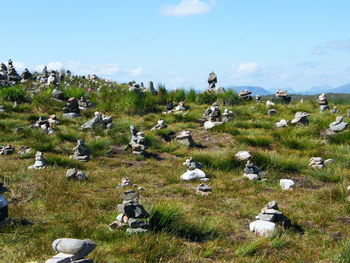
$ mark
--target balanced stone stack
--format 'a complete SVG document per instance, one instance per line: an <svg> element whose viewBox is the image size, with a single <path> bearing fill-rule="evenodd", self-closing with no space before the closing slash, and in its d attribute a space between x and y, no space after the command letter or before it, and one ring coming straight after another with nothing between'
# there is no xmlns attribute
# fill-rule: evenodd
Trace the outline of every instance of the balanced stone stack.
<svg viewBox="0 0 350 263"><path fill-rule="evenodd" d="M207 196L211 194L212 192L212 190L208 185L204 184L200 184L196 189L196 193L203 196Z"/></svg>
<svg viewBox="0 0 350 263"><path fill-rule="evenodd" d="M20 82L21 78L19 74L17 72L14 66L13 65L11 58L8 62L7 70L8 69L7 75L8 83L11 85L15 84L19 82Z"/></svg>
<svg viewBox="0 0 350 263"><path fill-rule="evenodd" d="M248 101L253 99L252 98L251 93L253 92L246 90L242 90L239 94L239 96L243 99Z"/></svg>
<svg viewBox="0 0 350 263"><path fill-rule="evenodd" d="M59 101L63 101L65 98L64 93L60 90L56 88L54 89L53 90L51 94L52 98Z"/></svg>
<svg viewBox="0 0 350 263"><path fill-rule="evenodd" d="M22 73L21 76L22 80L21 81L22 83L26 82L31 79L32 79L32 75L26 67L25 69Z"/></svg>
<svg viewBox="0 0 350 263"><path fill-rule="evenodd" d="M152 128L151 130L156 130L163 129L167 128L167 126L164 121L165 120L158 120L157 124L153 127Z"/></svg>
<svg viewBox="0 0 350 263"><path fill-rule="evenodd" d="M0 227L9 222L10 219L8 218L9 214L8 209L8 203L7 199L3 196L1 194L5 193L8 189L4 186L4 184L0 182L0 223Z"/></svg>
<svg viewBox="0 0 350 263"><path fill-rule="evenodd" d="M255 97L255 99L257 103L261 103L261 99L262 99L260 95L257 94Z"/></svg>
<svg viewBox="0 0 350 263"><path fill-rule="evenodd" d="M41 129L48 134L53 134L54 132L53 127L57 124L59 124L59 122L56 117L56 115L50 115L49 119L44 119L43 117L39 117L39 120L36 121L36 123L28 127L33 127Z"/></svg>
<svg viewBox="0 0 350 263"><path fill-rule="evenodd" d="M244 169L244 173L243 178L246 178L253 181L258 180L266 180L266 177L269 175L259 168L255 166L254 165L252 162L248 161Z"/></svg>
<svg viewBox="0 0 350 263"><path fill-rule="evenodd" d="M7 68L5 64L3 63L1 63L0 66L0 86L4 86L7 85Z"/></svg>
<svg viewBox="0 0 350 263"><path fill-rule="evenodd" d="M79 109L81 110L85 110L89 108L92 108L94 106L93 103L92 103L86 98L82 96L78 101Z"/></svg>
<svg viewBox="0 0 350 263"><path fill-rule="evenodd" d="M75 263L93 263L93 260L84 258L89 255L97 246L93 241L89 239L83 240L67 238L61 238L56 240L52 243L52 247L58 254L46 261L45 263L70 263L68 262Z"/></svg>
<svg viewBox="0 0 350 263"><path fill-rule="evenodd" d="M176 137L176 141L180 144L189 147L195 147L196 145L191 135L191 132L189 131L181 131Z"/></svg>
<svg viewBox="0 0 350 263"><path fill-rule="evenodd" d="M127 178L122 178L122 179L121 183L116 187L119 188L132 187L137 188L135 189L142 191L140 190L144 190L144 189L136 184L134 184Z"/></svg>
<svg viewBox="0 0 350 263"><path fill-rule="evenodd" d="M94 117L94 118L83 124L83 125L79 128L83 130L90 129L98 129L96 128L103 129L111 129L113 124L112 123L112 118L108 116L98 112L95 112Z"/></svg>
<svg viewBox="0 0 350 263"><path fill-rule="evenodd" d="M208 81L208 85L209 83L208 90L210 92L212 92L216 90L217 76L215 73L216 72L212 72L209 74Z"/></svg>
<svg viewBox="0 0 350 263"><path fill-rule="evenodd" d="M330 112L330 113L335 114L336 113L340 113L340 112L336 106L334 106Z"/></svg>
<svg viewBox="0 0 350 263"><path fill-rule="evenodd" d="M146 154L147 147L146 142L145 134L142 132L138 132L138 131L133 124L130 127L130 131L132 135L129 145L130 145L134 154L142 155Z"/></svg>
<svg viewBox="0 0 350 263"><path fill-rule="evenodd" d="M335 132L339 132L344 130L348 127L348 123L343 121L343 116L338 116L337 118L336 116L336 121L331 123L329 127L330 127L331 130Z"/></svg>
<svg viewBox="0 0 350 263"><path fill-rule="evenodd" d="M184 101L180 101L178 105L175 107L174 111L177 112L182 112L188 110L188 109L187 105L186 107Z"/></svg>
<svg viewBox="0 0 350 263"><path fill-rule="evenodd" d="M267 237L271 237L274 233L277 225L281 225L282 227L287 228L291 227L291 222L289 218L288 218L280 211L279 210L277 201L271 201L262 209L260 213L256 218L257 220L251 223L250 224L250 231L255 233L261 236Z"/></svg>
<svg viewBox="0 0 350 263"><path fill-rule="evenodd" d="M75 168L71 168L73 169L68 169L66 172L66 177L69 179L77 180L82 181L89 179L88 178L84 172L80 171Z"/></svg>
<svg viewBox="0 0 350 263"><path fill-rule="evenodd" d="M183 164L187 169L187 171L182 175L181 175L180 179L184 181L188 181L196 179L200 179L202 181L208 181L208 179L205 174L201 169L202 167L201 163L200 163L196 161L191 157L191 158L186 160Z"/></svg>
<svg viewBox="0 0 350 263"><path fill-rule="evenodd" d="M225 122L226 122L233 118L233 111L231 111L225 108L224 111L224 113L222 115L222 121Z"/></svg>
<svg viewBox="0 0 350 263"><path fill-rule="evenodd" d="M206 129L210 129L225 122L226 122L233 117L233 112L226 109L225 108L224 114L221 114L221 112L219 108L217 103L213 103L213 104L211 107L207 108L202 117L203 119L207 120L204 124L204 128Z"/></svg>
<svg viewBox="0 0 350 263"><path fill-rule="evenodd" d="M320 106L320 112L324 112L325 110L329 110L328 101L326 97L325 93L321 93L323 94L319 95L317 102Z"/></svg>
<svg viewBox="0 0 350 263"><path fill-rule="evenodd" d="M83 162L89 161L90 150L88 149L87 145L86 145L84 140L81 139L77 141L77 145L73 148L73 154L70 158L76 159L77 160Z"/></svg>
<svg viewBox="0 0 350 263"><path fill-rule="evenodd" d="M110 229L120 228L128 225L130 227L126 231L130 234L143 233L147 232L150 227L149 223L143 220L149 217L148 213L142 205L138 203L139 196L134 190L124 191L122 198L124 203L118 205L117 208L120 213L116 218L116 220L109 225Z"/></svg>
<svg viewBox="0 0 350 263"><path fill-rule="evenodd" d="M76 117L80 116L80 111L78 102L76 98L69 98L64 108L63 107L63 112L64 112L63 116L68 117Z"/></svg>
<svg viewBox="0 0 350 263"><path fill-rule="evenodd" d="M323 160L321 157L314 157L310 158L310 161L309 166L313 168L317 168L319 169L323 168L329 164L334 162L334 160L332 159L328 159L324 161Z"/></svg>
<svg viewBox="0 0 350 263"><path fill-rule="evenodd" d="M281 121L275 123L276 128L279 128L288 127L288 121L284 119L279 120Z"/></svg>
<svg viewBox="0 0 350 263"><path fill-rule="evenodd" d="M14 153L15 151L14 147L12 145L8 144L4 146L0 146L0 155L9 155Z"/></svg>
<svg viewBox="0 0 350 263"><path fill-rule="evenodd" d="M296 124L296 126L307 126L309 123L308 116L310 116L311 115L305 112L297 112L295 113L295 117L291 122L292 124Z"/></svg>
<svg viewBox="0 0 350 263"><path fill-rule="evenodd" d="M289 104L291 100L291 98L288 94L287 90L281 89L280 89L276 91L276 102L279 102L283 104Z"/></svg>
<svg viewBox="0 0 350 263"><path fill-rule="evenodd" d="M46 166L46 161L44 157L42 152L38 151L37 151L35 155L35 161L34 165L28 167L28 169L44 169Z"/></svg>
<svg viewBox="0 0 350 263"><path fill-rule="evenodd" d="M50 71L49 75L47 79L47 85L50 86L54 86L54 87L58 86L59 82L59 78L58 73L57 71L52 71L54 70Z"/></svg>

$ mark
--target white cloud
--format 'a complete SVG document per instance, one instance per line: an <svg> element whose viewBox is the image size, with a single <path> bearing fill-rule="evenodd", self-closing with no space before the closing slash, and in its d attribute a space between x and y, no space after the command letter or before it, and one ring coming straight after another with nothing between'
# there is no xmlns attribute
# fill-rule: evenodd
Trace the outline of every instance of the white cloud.
<svg viewBox="0 0 350 263"><path fill-rule="evenodd" d="M254 62L242 62L235 70L235 75L240 76L254 75L260 72L261 69L258 63Z"/></svg>
<svg viewBox="0 0 350 263"><path fill-rule="evenodd" d="M199 0L181 0L181 2L177 5L168 5L161 7L161 12L163 15L170 16L177 16L175 17L182 16L197 15L209 12L215 5L216 0L211 0L210 2L206 2Z"/></svg>
<svg viewBox="0 0 350 263"><path fill-rule="evenodd" d="M350 51L350 40L333 40L331 41L330 41L326 44L323 46L317 47L312 50L311 53L315 55L323 55L327 54L327 51L336 50L346 50Z"/></svg>
<svg viewBox="0 0 350 263"><path fill-rule="evenodd" d="M135 69L131 69L129 73L129 76L134 77L136 77L142 75L144 73L143 68L137 68Z"/></svg>

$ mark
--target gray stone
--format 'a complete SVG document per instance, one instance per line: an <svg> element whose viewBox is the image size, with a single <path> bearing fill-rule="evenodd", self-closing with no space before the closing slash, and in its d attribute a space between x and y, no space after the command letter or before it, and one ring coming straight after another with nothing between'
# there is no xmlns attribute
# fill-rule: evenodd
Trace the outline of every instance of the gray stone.
<svg viewBox="0 0 350 263"><path fill-rule="evenodd" d="M191 157L190 159L185 159L187 160L183 163L183 167L184 166L189 170L200 169L202 168L202 164L198 162Z"/></svg>
<svg viewBox="0 0 350 263"><path fill-rule="evenodd" d="M129 218L148 218L149 216L149 215L142 205L132 201L130 201L130 202L124 205L124 214Z"/></svg>
<svg viewBox="0 0 350 263"><path fill-rule="evenodd" d="M206 177L205 173L201 170L199 169L195 169L193 170L188 170L182 175L181 175L180 179L185 181L189 181L191 180L204 178Z"/></svg>
<svg viewBox="0 0 350 263"><path fill-rule="evenodd" d="M145 233L149 231L147 229L139 228L129 228L125 231L129 234L136 234Z"/></svg>
<svg viewBox="0 0 350 263"><path fill-rule="evenodd" d="M191 135L190 131L181 131L176 137L177 142L185 146L190 147L194 147L195 145L195 143Z"/></svg>
<svg viewBox="0 0 350 263"><path fill-rule="evenodd" d="M88 161L89 159L90 152L84 141L85 140L79 140L78 139L77 144L73 149L73 156L71 156L71 158L84 162Z"/></svg>
<svg viewBox="0 0 350 263"><path fill-rule="evenodd" d="M344 122L343 121L343 116L339 116L335 119L337 120L329 125L331 126L329 126L332 131L337 132L342 131L348 127L348 123Z"/></svg>
<svg viewBox="0 0 350 263"><path fill-rule="evenodd" d="M88 179L86 175L81 171L76 170L78 169L73 168L72 169L68 169L66 172L66 176L68 179L81 180L86 180Z"/></svg>
<svg viewBox="0 0 350 263"><path fill-rule="evenodd" d="M34 165L28 167L28 169L44 169L46 167L45 162L46 164L46 160L45 160L42 152L38 151L37 151L35 155L35 161Z"/></svg>

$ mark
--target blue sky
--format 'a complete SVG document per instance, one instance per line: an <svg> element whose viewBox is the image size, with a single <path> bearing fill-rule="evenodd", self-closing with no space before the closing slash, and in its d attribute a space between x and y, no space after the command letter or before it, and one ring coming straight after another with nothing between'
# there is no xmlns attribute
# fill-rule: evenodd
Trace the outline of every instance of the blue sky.
<svg viewBox="0 0 350 263"><path fill-rule="evenodd" d="M151 0L75 0L47 1L14 0L10 1L0 0L2 26L0 45L0 61L14 60L19 71L25 67L32 69L40 69L46 64L53 68L65 67L77 74L95 73L99 76L123 82L133 80L146 82L151 79L156 83L162 82L169 88L180 87L206 89L208 74L214 70L218 76L218 84L222 86L235 85L254 85L272 89L291 87L295 90L305 90L312 87L328 85L333 87L350 82L350 0L303 0L265 0Z"/></svg>

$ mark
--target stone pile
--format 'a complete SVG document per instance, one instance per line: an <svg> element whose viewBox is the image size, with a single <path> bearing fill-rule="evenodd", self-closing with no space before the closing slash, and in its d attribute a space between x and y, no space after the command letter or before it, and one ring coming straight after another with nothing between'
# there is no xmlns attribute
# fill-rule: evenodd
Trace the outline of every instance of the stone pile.
<svg viewBox="0 0 350 263"><path fill-rule="evenodd" d="M279 101L284 104L289 104L291 100L291 98L288 94L287 90L281 89L280 89L276 91L276 101Z"/></svg>
<svg viewBox="0 0 350 263"><path fill-rule="evenodd" d="M54 87L58 86L59 82L59 75L57 71L50 71L49 75L47 79L47 83L45 83L49 86L54 86Z"/></svg>
<svg viewBox="0 0 350 263"><path fill-rule="evenodd" d="M151 92L152 94L156 94L157 92L152 81L149 81L147 85L147 87L145 87L143 82L142 82L139 84L134 81L130 81L132 82L129 82L129 91L133 91L138 93L145 92Z"/></svg>
<svg viewBox="0 0 350 263"><path fill-rule="evenodd" d="M61 101L65 100L65 98L64 93L60 90L56 88L54 89L53 90L51 94L52 98L56 100Z"/></svg>
<svg viewBox="0 0 350 263"><path fill-rule="evenodd" d="M202 117L204 120L208 120L204 123L204 128L206 129L210 129L216 126L228 121L229 120L233 117L233 112L226 109L224 110L224 114L221 114L221 112L219 108L217 103L213 103L213 104L211 107L207 108Z"/></svg>
<svg viewBox="0 0 350 263"><path fill-rule="evenodd" d="M0 155L9 155L14 153L15 151L14 147L12 145L8 144L4 146L0 146Z"/></svg>
<svg viewBox="0 0 350 263"><path fill-rule="evenodd" d="M182 175L181 175L180 179L184 181L188 181L196 179L200 179L202 181L208 181L208 179L205 174L201 169L202 167L201 163L200 163L196 161L191 157L191 158L186 160L183 164L187 169L187 171Z"/></svg>
<svg viewBox="0 0 350 263"><path fill-rule="evenodd" d="M320 169L328 165L329 164L334 162L334 160L332 159L328 159L324 161L323 160L321 157L313 157L308 161L310 161L309 166L313 168L318 168Z"/></svg>
<svg viewBox="0 0 350 263"><path fill-rule="evenodd" d="M88 121L81 126L80 129L84 130L89 129L97 129L95 128L104 129L111 129L113 125L112 120L113 122L112 117L105 115L99 112L95 112L94 114L94 118Z"/></svg>
<svg viewBox="0 0 350 263"><path fill-rule="evenodd" d="M216 87L217 81L217 74L216 76L215 72L211 72L209 75L208 80L208 87L207 92L218 92L216 93L222 92L220 93L225 92L225 89L222 87Z"/></svg>
<svg viewBox="0 0 350 263"><path fill-rule="evenodd" d="M257 103L261 103L262 98L261 97L260 95L256 95L255 98L255 99Z"/></svg>
<svg viewBox="0 0 350 263"><path fill-rule="evenodd" d="M348 123L343 121L343 116L338 116L337 118L336 116L336 121L331 123L329 126L332 131L335 132L339 132L344 130L348 127Z"/></svg>
<svg viewBox="0 0 350 263"><path fill-rule="evenodd" d="M27 146L24 146L20 148L18 153L21 157L21 155L29 154L31 152L31 148Z"/></svg>
<svg viewBox="0 0 350 263"><path fill-rule="evenodd" d="M78 101L79 109L81 110L85 110L89 108L92 108L93 106L93 105L88 99L84 97L80 97L80 99Z"/></svg>
<svg viewBox="0 0 350 263"><path fill-rule="evenodd" d="M288 127L288 121L284 119L279 120L281 121L275 123L275 127L278 128Z"/></svg>
<svg viewBox="0 0 350 263"><path fill-rule="evenodd" d="M146 142L145 134L142 132L138 132L138 131L133 124L130 127L130 131L132 135L129 145L130 145L134 154L142 155L146 154L147 147Z"/></svg>
<svg viewBox="0 0 350 263"><path fill-rule="evenodd" d="M86 145L84 140L81 139L77 141L77 145L73 148L73 155L69 157L77 160L83 162L89 161L90 150L88 149L87 145Z"/></svg>
<svg viewBox="0 0 350 263"><path fill-rule="evenodd" d="M252 98L251 93L253 92L246 90L242 90L239 94L239 96L243 99L249 101L247 100L252 100Z"/></svg>
<svg viewBox="0 0 350 263"><path fill-rule="evenodd" d="M165 120L158 120L157 124L153 127L152 128L151 130L156 130L163 129L167 128L167 126L164 121Z"/></svg>
<svg viewBox="0 0 350 263"><path fill-rule="evenodd" d="M340 113L340 112L336 106L334 106L330 112L330 113L335 114L336 113Z"/></svg>
<svg viewBox="0 0 350 263"><path fill-rule="evenodd" d="M8 84L12 85L17 83L21 81L21 77L20 76L17 72L14 66L13 65L11 58L8 62L7 71L7 76Z"/></svg>
<svg viewBox="0 0 350 263"><path fill-rule="evenodd" d="M280 211L279 210L277 201L271 201L262 209L260 213L256 218L257 220L251 223L250 224L250 231L261 236L267 237L271 237L274 233L277 225L281 225L282 227L287 228L291 227L291 221Z"/></svg>
<svg viewBox="0 0 350 263"><path fill-rule="evenodd" d="M142 205L138 203L139 195L134 190L124 191L123 196L122 195L123 202L122 204L118 204L117 208L120 213L116 218L116 220L109 225L110 229L120 228L128 225L130 227L126 230L128 234L142 233L147 232L150 227L149 223L143 220L149 217L148 213Z"/></svg>
<svg viewBox="0 0 350 263"><path fill-rule="evenodd" d="M42 152L38 151L37 151L35 155L35 163L27 168L30 169L44 169L46 166L46 161L44 157Z"/></svg>
<svg viewBox="0 0 350 263"><path fill-rule="evenodd" d="M309 123L308 116L310 116L310 114L305 112L297 112L295 113L295 117L291 122L292 124L296 124L296 126L307 126Z"/></svg>
<svg viewBox="0 0 350 263"><path fill-rule="evenodd" d="M10 222L10 219L8 218L9 214L8 209L8 203L7 199L3 196L1 194L5 193L8 189L4 186L4 184L0 182L0 223L0 227L4 225L5 224Z"/></svg>
<svg viewBox="0 0 350 263"><path fill-rule="evenodd" d="M63 112L64 112L63 116L68 117L79 117L80 115L80 111L78 102L76 98L69 98L64 108L63 107Z"/></svg>
<svg viewBox="0 0 350 263"><path fill-rule="evenodd" d="M329 110L328 101L326 97L325 93L321 93L323 94L319 95L317 102L320 106L320 112L322 112L326 110Z"/></svg>
<svg viewBox="0 0 350 263"><path fill-rule="evenodd" d="M165 112L162 113L164 114L168 114L172 113L179 114L184 112L188 110L188 108L183 101L180 101L178 105L176 106L172 103L168 103L166 109L168 110Z"/></svg>
<svg viewBox="0 0 350 263"><path fill-rule="evenodd" d="M212 193L212 189L207 185L205 184L201 184L199 185L198 185L196 189L196 193L203 196L207 196L211 194Z"/></svg>
<svg viewBox="0 0 350 263"><path fill-rule="evenodd" d="M120 184L116 187L118 188L133 187L140 191L143 190L144 190L144 189L136 184L134 184L127 178L122 178L121 184Z"/></svg>
<svg viewBox="0 0 350 263"><path fill-rule="evenodd" d="M75 263L93 263L93 260L84 258L89 255L97 246L93 241L89 239L83 240L67 238L61 238L56 240L52 243L52 247L58 254L49 259L44 263L70 263L68 262Z"/></svg>
<svg viewBox="0 0 350 263"><path fill-rule="evenodd" d="M69 179L78 180L83 181L88 179L88 178L84 172L80 171L75 168L71 168L73 169L68 169L66 172L66 177Z"/></svg>
<svg viewBox="0 0 350 263"><path fill-rule="evenodd" d="M182 131L175 138L178 143L185 146L190 147L195 147L196 145L191 135L191 132L189 131Z"/></svg>
<svg viewBox="0 0 350 263"><path fill-rule="evenodd" d="M53 127L58 124L60 123L57 119L56 115L52 114L54 115L50 115L48 119L44 119L43 117L39 117L39 121L38 119L35 124L29 126L30 128L33 127L41 129L48 134L53 134L54 132Z"/></svg>
<svg viewBox="0 0 350 263"><path fill-rule="evenodd" d="M244 169L244 173L243 178L246 178L253 181L258 180L266 180L266 177L269 175L259 168L255 166L254 165L253 163L248 160L248 161Z"/></svg>

